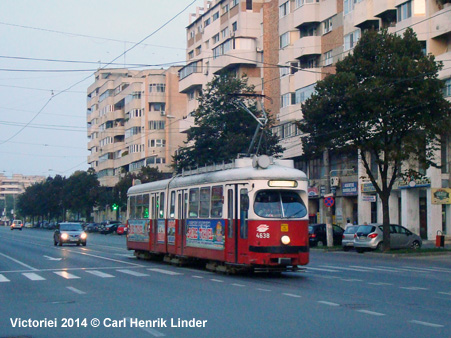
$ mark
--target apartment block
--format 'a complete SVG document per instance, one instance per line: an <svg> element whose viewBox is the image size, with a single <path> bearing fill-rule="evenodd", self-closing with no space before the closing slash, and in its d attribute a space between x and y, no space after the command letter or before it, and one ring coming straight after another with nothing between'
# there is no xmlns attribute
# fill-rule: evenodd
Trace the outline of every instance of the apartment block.
<svg viewBox="0 0 451 338"><path fill-rule="evenodd" d="M179 93L178 88L178 72L181 67L171 67L167 69L156 70L152 69L139 71L124 69L101 69L95 73L95 81L87 90L87 112L88 146L89 151L88 164L96 170L100 183L105 186L114 186L119 180L122 173L138 171L144 166L156 167L163 172L171 172L172 155L183 143L185 135L180 132L180 122L186 109L186 95Z"/></svg>
<svg viewBox="0 0 451 338"><path fill-rule="evenodd" d="M207 83L211 81L213 77L223 71L227 71L240 77L246 74L249 84L255 85L255 92L273 96L271 89L276 95L276 107L278 111L278 78L277 61L278 57L277 30L278 23L277 16L272 16L268 13L277 13L277 1L253 0L217 0L213 1L204 1L204 6L196 9L196 13L191 14L189 24L186 29L187 39L187 65L180 70L180 79L179 88L181 93L186 93L188 97L187 116L197 108L197 98ZM270 68L272 68L272 74L277 74L269 87L265 86L265 80L271 76ZM264 104L267 110L274 111L274 101L265 100ZM273 27L269 28L265 25L264 14L268 17ZM273 66L266 67L264 62L272 62L276 62ZM272 34L275 39L270 39L268 34Z"/></svg>
<svg viewBox="0 0 451 338"><path fill-rule="evenodd" d="M325 208L321 199L328 185L325 181L332 176L338 178L333 182L340 182L331 188L335 194L336 202L333 208L334 221L339 224L345 224L347 217L357 222L382 222L382 209L371 183L361 178L366 176L357 154L346 157L331 154L327 160L323 158L313 159L304 164L299 161L302 150L299 132L293 122L302 119L301 104L312 95L317 81L334 72L335 63L350 53L364 32L369 29L386 29L391 33L402 34L407 27L411 27L423 43L425 53L434 55L437 61L444 61L444 67L439 76L445 83L444 95L451 99L451 68L448 63L451 58L451 5L448 1L426 0L279 0L279 25L280 111L278 115L279 125L275 130L285 148L284 158L293 158L298 166L305 170L310 177L309 202L312 221L325 222ZM444 136L441 152L437 154L443 165L441 169L431 168L425 173L427 180L409 186L400 181L394 188L390 202L390 214L392 222L402 224L424 238L434 239L437 231L444 231L451 235L451 204L434 204L432 200L432 189L450 189L450 140Z"/></svg>

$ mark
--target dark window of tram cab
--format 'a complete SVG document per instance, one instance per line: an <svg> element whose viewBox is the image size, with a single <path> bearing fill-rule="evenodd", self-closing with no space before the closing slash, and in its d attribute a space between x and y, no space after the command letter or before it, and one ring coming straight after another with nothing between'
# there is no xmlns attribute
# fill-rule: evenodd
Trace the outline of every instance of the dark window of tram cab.
<svg viewBox="0 0 451 338"><path fill-rule="evenodd" d="M248 219L249 201L248 190L246 189L241 189L240 194L240 237L243 239L247 239L248 235Z"/></svg>

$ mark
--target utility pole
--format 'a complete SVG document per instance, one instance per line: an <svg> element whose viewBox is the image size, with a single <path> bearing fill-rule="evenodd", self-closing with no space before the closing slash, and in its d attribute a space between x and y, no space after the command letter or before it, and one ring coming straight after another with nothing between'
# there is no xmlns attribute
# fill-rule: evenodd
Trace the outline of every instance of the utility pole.
<svg viewBox="0 0 451 338"><path fill-rule="evenodd" d="M325 206L326 210L326 230L327 246L332 248L333 244L333 238L332 215L332 211L331 206ZM326 186L325 184L326 192L326 196L330 196L331 192L330 175L330 167L329 152L330 151L326 150L323 153L323 163L326 170L327 175L326 176Z"/></svg>

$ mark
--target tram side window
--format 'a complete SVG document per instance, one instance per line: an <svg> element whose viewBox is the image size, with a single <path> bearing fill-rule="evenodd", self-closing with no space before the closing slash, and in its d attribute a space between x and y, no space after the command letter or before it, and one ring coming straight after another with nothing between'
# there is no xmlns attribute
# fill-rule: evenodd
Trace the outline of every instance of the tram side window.
<svg viewBox="0 0 451 338"><path fill-rule="evenodd" d="M164 217L164 213L165 199L165 195L163 191L160 195L160 200L159 209L158 218L163 219Z"/></svg>
<svg viewBox="0 0 451 338"><path fill-rule="evenodd" d="M228 190L227 202L228 210L228 236L229 238L233 238L233 212L234 208L233 197L233 190L229 189L231 190Z"/></svg>
<svg viewBox="0 0 451 338"><path fill-rule="evenodd" d="M247 239L248 235L248 215L249 203L248 190L246 189L241 189L240 192L240 237L243 239Z"/></svg>
<svg viewBox="0 0 451 338"><path fill-rule="evenodd" d="M189 190L189 210L188 217L191 218L198 218L199 212L199 188L194 188Z"/></svg>
<svg viewBox="0 0 451 338"><path fill-rule="evenodd" d="M131 196L129 199L129 218L132 219L136 219L136 196Z"/></svg>
<svg viewBox="0 0 451 338"><path fill-rule="evenodd" d="M200 217L203 218L207 218L209 217L210 201L210 187L204 187L200 189Z"/></svg>
<svg viewBox="0 0 451 338"><path fill-rule="evenodd" d="M149 194L145 194L144 196L143 194L143 218L148 219L149 217Z"/></svg>
<svg viewBox="0 0 451 338"><path fill-rule="evenodd" d="M214 186L213 188L212 186L211 203L211 217L214 218L222 218L223 210L223 187L221 186Z"/></svg>
<svg viewBox="0 0 451 338"><path fill-rule="evenodd" d="M175 212L176 196L176 192L174 191L171 192L170 205L170 213L169 217L171 218L175 218Z"/></svg>
<svg viewBox="0 0 451 338"><path fill-rule="evenodd" d="M135 197L137 197L136 204L136 219L141 219L143 214L143 195L139 195Z"/></svg>

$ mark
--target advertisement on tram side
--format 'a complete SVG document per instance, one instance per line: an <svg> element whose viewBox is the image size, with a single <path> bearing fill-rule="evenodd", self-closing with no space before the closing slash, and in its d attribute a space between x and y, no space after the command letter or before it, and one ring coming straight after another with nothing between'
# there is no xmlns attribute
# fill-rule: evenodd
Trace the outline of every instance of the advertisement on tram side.
<svg viewBox="0 0 451 338"><path fill-rule="evenodd" d="M187 220L187 227L186 242L187 246L194 247L219 250L224 250L224 242L225 220Z"/></svg>
<svg viewBox="0 0 451 338"><path fill-rule="evenodd" d="M175 243L175 239L176 221L174 220L168 220L168 240L167 238L169 246L170 245L174 245Z"/></svg>
<svg viewBox="0 0 451 338"><path fill-rule="evenodd" d="M129 220L128 223L129 227L128 228L128 241L141 242L148 242L149 240L148 227L147 220Z"/></svg>

